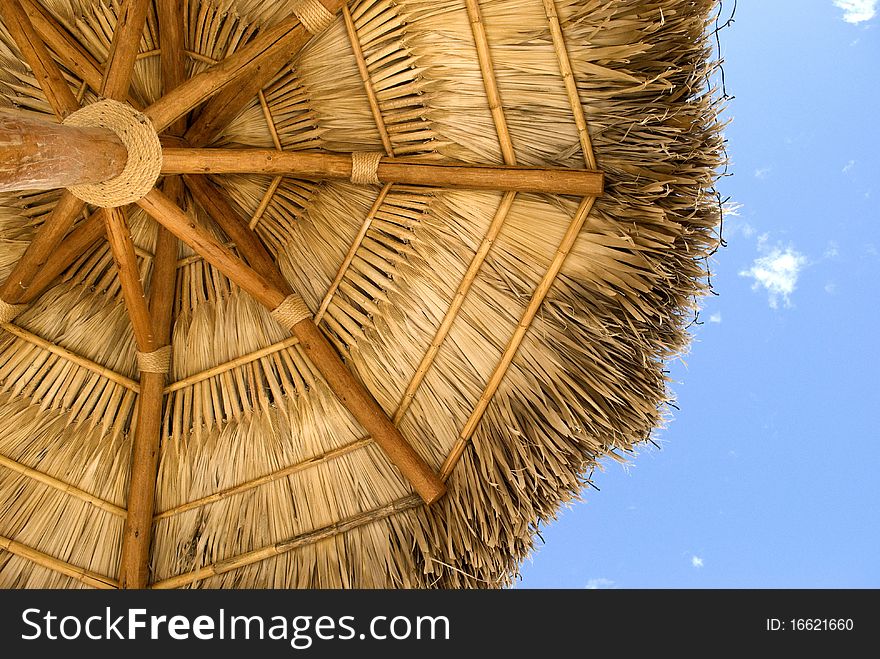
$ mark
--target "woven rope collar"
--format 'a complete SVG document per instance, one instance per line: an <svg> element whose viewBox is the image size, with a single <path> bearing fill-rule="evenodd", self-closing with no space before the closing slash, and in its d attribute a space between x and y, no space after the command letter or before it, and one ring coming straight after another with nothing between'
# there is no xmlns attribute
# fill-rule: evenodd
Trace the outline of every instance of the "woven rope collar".
<svg viewBox="0 0 880 659"><path fill-rule="evenodd" d="M333 22L336 17L318 0L300 0L292 10L302 24L311 34L315 35L320 33L327 29Z"/></svg>
<svg viewBox="0 0 880 659"><path fill-rule="evenodd" d="M7 323L11 322L21 313L26 309L28 305L24 305L10 304L0 298L0 323Z"/></svg>
<svg viewBox="0 0 880 659"><path fill-rule="evenodd" d="M170 371L172 348L168 345L149 353L137 352L137 361L140 372L156 373L160 373L164 374Z"/></svg>
<svg viewBox="0 0 880 659"><path fill-rule="evenodd" d="M160 175L162 163L162 149L157 132L148 118L127 104L112 100L103 100L87 106L68 116L62 123L77 127L101 127L113 131L127 148L128 158L125 167L120 175L103 183L74 186L69 188L70 192L80 199L96 206L108 208L117 207L136 202L150 192Z"/></svg>
<svg viewBox="0 0 880 659"><path fill-rule="evenodd" d="M378 177L378 167L384 154L380 152L352 152L352 167L351 182L358 185L377 185L381 183Z"/></svg>
<svg viewBox="0 0 880 659"><path fill-rule="evenodd" d="M294 294L289 296L275 309L271 313L274 319L281 325L289 329L300 322L312 317L311 311L299 295Z"/></svg>

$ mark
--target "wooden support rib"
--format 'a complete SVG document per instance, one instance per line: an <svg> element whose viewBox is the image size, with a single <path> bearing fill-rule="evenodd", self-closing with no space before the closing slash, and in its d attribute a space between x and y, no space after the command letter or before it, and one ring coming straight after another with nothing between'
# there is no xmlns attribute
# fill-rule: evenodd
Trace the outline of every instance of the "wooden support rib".
<svg viewBox="0 0 880 659"><path fill-rule="evenodd" d="M271 46L262 50L259 55L242 67L238 77L238 85L228 86L221 90L210 100L186 133L187 140L195 146L203 146L210 143L253 99L262 88L269 84L313 36L294 16L282 25L289 23L292 27L282 36L272 40ZM344 5L344 0L320 0L321 4L334 15ZM259 42L264 36L260 34L252 43ZM250 48L250 44L239 52Z"/></svg>
<svg viewBox="0 0 880 659"><path fill-rule="evenodd" d="M0 298L11 304L22 302L26 297L30 298L28 289L32 286L35 276L46 264L86 204L65 190L52 211L37 231L32 241L3 284L0 288Z"/></svg>
<svg viewBox="0 0 880 659"><path fill-rule="evenodd" d="M217 562L194 571L163 580L152 585L153 589L166 589L182 587L250 565L341 534L362 526L388 518L396 514L417 508L422 503L417 497L411 496L400 499L389 504L348 518L320 528L265 547L248 552Z"/></svg>
<svg viewBox="0 0 880 659"><path fill-rule="evenodd" d="M0 326L4 330L20 339L58 356L70 362L86 369L134 392L139 392L140 388L137 382L126 377L88 359L50 342L12 323L4 323Z"/></svg>
<svg viewBox="0 0 880 659"><path fill-rule="evenodd" d="M479 0L465 0L466 7L473 34L478 56L478 60L487 96L489 106L497 132L504 162L511 165L517 163L499 92L485 28L480 7Z"/></svg>
<svg viewBox="0 0 880 659"><path fill-rule="evenodd" d="M179 0L156 0L157 12L161 50L160 52L164 93L168 93L181 85L186 79L184 52L183 46L184 36L183 15ZM181 136L186 132L187 126L186 116L183 116L169 128L173 135Z"/></svg>
<svg viewBox="0 0 880 659"><path fill-rule="evenodd" d="M18 0L47 47L51 49L62 64L74 73L97 93L101 90L103 76L100 64L79 42L70 32L57 21L47 9L43 7L35 0Z"/></svg>
<svg viewBox="0 0 880 659"><path fill-rule="evenodd" d="M102 589L113 589L118 588L117 582L108 577L61 560L4 536L0 536L0 549L25 559L37 565L65 575L93 588Z"/></svg>
<svg viewBox="0 0 880 659"><path fill-rule="evenodd" d="M37 470L22 464L4 455L0 455L0 465L14 472L25 476L40 483L78 499L104 511L119 517L124 517L126 513L124 509L76 487Z"/></svg>
<svg viewBox="0 0 880 659"><path fill-rule="evenodd" d="M19 302L24 303L30 303L38 297L53 284L60 275L105 234L103 214L103 209L92 214L64 238L37 272L28 287L20 297Z"/></svg>
<svg viewBox="0 0 880 659"><path fill-rule="evenodd" d="M155 508L155 491L157 482L165 381L166 374L141 371L141 395L138 402L138 411L132 453L128 509L123 535L119 579L121 588L145 588L149 582L149 573L152 533L152 520ZM178 245L176 237L164 227L159 226L153 269L148 314L154 349L170 344L177 271ZM183 181L178 177L169 177L165 182L165 192L178 203L183 199Z"/></svg>
<svg viewBox="0 0 880 659"><path fill-rule="evenodd" d="M595 197L586 197L582 201L569 226L546 273L537 287L523 315L506 347L498 364L445 462L441 469L441 478L447 480L459 460L497 390L524 338L533 320L563 265L591 210L595 201Z"/></svg>
<svg viewBox="0 0 880 659"><path fill-rule="evenodd" d="M572 110L580 141L587 169L597 169L597 164L589 134L586 120L570 61L554 0L542 0L549 24L555 52L558 60L566 91Z"/></svg>
<svg viewBox="0 0 880 659"><path fill-rule="evenodd" d="M352 375L325 337L310 319L304 319L290 328L299 339L301 349L316 368L339 400L385 452L389 458L427 503L432 503L441 497L445 490L429 466L403 438L361 382ZM245 264L215 239L209 232L195 224L172 202L160 192L154 190L138 202L141 207L242 288L270 310L276 310L288 296L259 273Z"/></svg>
<svg viewBox="0 0 880 659"><path fill-rule="evenodd" d="M115 28L108 58L109 64L102 81L101 96L120 101L127 98L147 16L152 0L123 0Z"/></svg>
<svg viewBox="0 0 880 659"><path fill-rule="evenodd" d="M597 196L603 192L603 173L599 171L556 168L479 165L427 162L420 159L383 157L378 166L377 176L381 182L464 189L514 191ZM311 179L350 179L352 174L352 155L309 151L284 152L262 149L192 149L170 148L164 150L163 174L214 174L253 173L287 175Z"/></svg>
<svg viewBox="0 0 880 659"><path fill-rule="evenodd" d="M384 185L362 224L360 229L351 246L323 300L315 317L316 325L321 322L344 276L362 243L375 217L385 200L393 184Z"/></svg>
<svg viewBox="0 0 880 659"><path fill-rule="evenodd" d="M371 111L387 156L394 156L393 148L370 76L354 22L349 9L344 5L342 9L342 14L355 59L363 84Z"/></svg>
<svg viewBox="0 0 880 659"><path fill-rule="evenodd" d="M243 220L239 209L234 207L226 192L213 185L206 177L187 175L184 180L193 197L236 246L251 267L288 296L292 291L271 255L255 233Z"/></svg>
<svg viewBox="0 0 880 659"><path fill-rule="evenodd" d="M165 389L166 394L180 390L229 371L233 369L285 350L299 343L299 339L295 337L290 337L259 350L252 352L206 370L199 372L168 385Z"/></svg>
<svg viewBox="0 0 880 659"><path fill-rule="evenodd" d="M370 437L366 437L286 467L265 475L169 509L155 516L155 522L238 495L264 485L312 468L320 464L326 463L365 447L373 443Z"/></svg>
<svg viewBox="0 0 880 659"><path fill-rule="evenodd" d="M138 263L125 217L122 210L118 208L106 209L104 213L107 236L118 272L124 300L139 351L147 353L155 351L159 347L154 332L149 309L140 277Z"/></svg>
<svg viewBox="0 0 880 659"><path fill-rule="evenodd" d="M50 54L18 0L3 0L0 4L0 14L11 36L18 46L24 60L31 69L46 98L60 121L80 108L79 103L61 72L57 64Z"/></svg>

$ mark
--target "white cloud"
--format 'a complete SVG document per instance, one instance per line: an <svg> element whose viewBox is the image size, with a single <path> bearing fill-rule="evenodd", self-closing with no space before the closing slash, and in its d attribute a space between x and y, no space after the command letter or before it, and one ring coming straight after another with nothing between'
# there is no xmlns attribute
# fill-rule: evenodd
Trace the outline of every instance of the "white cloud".
<svg viewBox="0 0 880 659"><path fill-rule="evenodd" d="M766 179L772 171L772 167L766 166L767 167L762 167L755 170L754 173L755 178L762 179Z"/></svg>
<svg viewBox="0 0 880 659"><path fill-rule="evenodd" d="M703 567L704 563L703 559L699 556L693 555L691 558L691 564L693 567L698 569Z"/></svg>
<svg viewBox="0 0 880 659"><path fill-rule="evenodd" d="M603 589L609 589L613 587L615 582L611 580L604 578L595 578L589 580L585 588L590 590Z"/></svg>
<svg viewBox="0 0 880 659"><path fill-rule="evenodd" d="M824 290L827 294L831 295L835 294L836 290L836 283L834 282L829 282L824 286Z"/></svg>
<svg viewBox="0 0 880 659"><path fill-rule="evenodd" d="M829 241L823 254L823 257L827 259L831 259L835 258L839 256L839 247L836 241Z"/></svg>
<svg viewBox="0 0 880 659"><path fill-rule="evenodd" d="M722 321L722 316L721 312L717 312L710 315L709 320L710 323L720 324Z"/></svg>
<svg viewBox="0 0 880 659"><path fill-rule="evenodd" d="M790 296L794 291L801 270L807 262L807 258L790 247L783 250L777 247L769 251L767 255L757 258L750 269L742 271L738 274L754 279L753 290L757 290L763 287L768 293L768 301L771 308L778 308L780 298L786 306L790 306ZM763 250L765 241L759 241L759 249Z"/></svg>
<svg viewBox="0 0 880 659"><path fill-rule="evenodd" d="M857 161L850 159L844 166L841 171L844 175L850 172L854 167Z"/></svg>
<svg viewBox="0 0 880 659"><path fill-rule="evenodd" d="M834 0L834 5L843 10L844 14L843 19L847 22L855 24L870 20L876 15L878 0Z"/></svg>

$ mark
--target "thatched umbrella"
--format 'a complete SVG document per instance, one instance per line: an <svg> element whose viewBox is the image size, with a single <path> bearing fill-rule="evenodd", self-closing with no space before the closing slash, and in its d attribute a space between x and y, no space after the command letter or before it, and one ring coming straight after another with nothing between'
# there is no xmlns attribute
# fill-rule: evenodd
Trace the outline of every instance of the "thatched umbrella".
<svg viewBox="0 0 880 659"><path fill-rule="evenodd" d="M621 459L658 427L667 395L663 363L686 344L685 325L705 284L704 259L714 246L719 213L711 191L722 153L705 31L714 0L358 0L347 6L339 0L2 0L0 145L0 320L0 584L9 587L481 587L507 584L530 549L537 526L578 494L590 470L603 458Z"/></svg>

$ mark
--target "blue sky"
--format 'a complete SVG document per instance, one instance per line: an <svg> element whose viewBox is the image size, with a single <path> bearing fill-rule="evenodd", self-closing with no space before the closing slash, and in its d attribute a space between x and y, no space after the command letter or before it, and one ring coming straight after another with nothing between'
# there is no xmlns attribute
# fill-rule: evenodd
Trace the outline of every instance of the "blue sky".
<svg viewBox="0 0 880 659"><path fill-rule="evenodd" d="M724 221L728 246L717 254L711 267L717 297L706 298L690 353L671 367L679 408L668 428L657 433L663 450L644 449L627 469L611 464L593 478L601 491L584 491L584 502L562 512L559 520L541 530L545 543L523 566L520 587L611 588L679 588L880 587L880 429L878 308L880 279L880 0L740 0L733 26L721 34L728 94L734 95L726 114L732 122L726 131L733 176L722 181L719 189L741 207Z"/></svg>

